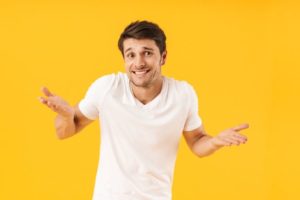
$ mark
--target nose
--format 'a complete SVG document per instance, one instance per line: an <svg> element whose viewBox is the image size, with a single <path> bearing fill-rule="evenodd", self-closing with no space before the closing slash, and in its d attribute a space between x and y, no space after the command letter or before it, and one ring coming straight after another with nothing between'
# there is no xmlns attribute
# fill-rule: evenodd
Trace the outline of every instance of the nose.
<svg viewBox="0 0 300 200"><path fill-rule="evenodd" d="M146 64L144 57L139 55L140 56L136 56L135 64L137 68L141 68L145 66Z"/></svg>

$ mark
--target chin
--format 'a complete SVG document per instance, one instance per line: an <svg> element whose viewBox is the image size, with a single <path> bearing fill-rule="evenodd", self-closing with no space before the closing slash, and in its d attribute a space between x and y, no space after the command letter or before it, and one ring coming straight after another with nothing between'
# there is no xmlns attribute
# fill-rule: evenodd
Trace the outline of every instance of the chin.
<svg viewBox="0 0 300 200"><path fill-rule="evenodd" d="M143 82L135 81L131 81L132 84L137 87L149 87L151 85L150 82Z"/></svg>
<svg viewBox="0 0 300 200"><path fill-rule="evenodd" d="M139 87L143 87L147 88L145 87L150 87L152 82L152 80L150 79L143 80L135 79L133 76L132 78L131 76L130 81L134 86Z"/></svg>

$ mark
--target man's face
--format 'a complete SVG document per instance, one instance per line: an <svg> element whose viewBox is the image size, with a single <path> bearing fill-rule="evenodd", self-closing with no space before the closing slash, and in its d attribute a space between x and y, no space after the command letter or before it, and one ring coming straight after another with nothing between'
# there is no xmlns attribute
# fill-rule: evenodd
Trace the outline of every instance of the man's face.
<svg viewBox="0 0 300 200"><path fill-rule="evenodd" d="M126 72L132 84L133 84L137 87L150 87L154 83L160 79L161 75L161 66L165 63L166 53L165 51L161 56L159 49L156 44L154 40L148 39L137 39L129 38L123 41L124 57Z"/></svg>

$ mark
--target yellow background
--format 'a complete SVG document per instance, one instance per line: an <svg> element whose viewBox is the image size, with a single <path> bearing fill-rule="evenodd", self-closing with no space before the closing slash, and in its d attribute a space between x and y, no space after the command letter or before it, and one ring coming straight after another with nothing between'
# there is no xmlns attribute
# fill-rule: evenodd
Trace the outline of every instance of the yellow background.
<svg viewBox="0 0 300 200"><path fill-rule="evenodd" d="M207 131L212 135L243 122L248 122L251 128L242 132L250 139L246 145L225 148L211 156L201 159L192 154L182 138L175 170L173 193L173 200L239 200L293 200L300 199L299 146L299 95L300 15L299 4L292 1L249 1L195 1L188 0L180 1L115 1L111 0L99 1L94 0L52 1L0 1L0 6L1 126L0 199L61 200L91 200L97 167L100 141L98 122L94 123L75 136L65 140L58 140L55 134L54 123L55 113L49 110L37 100L41 86L46 86L56 94L62 96L73 105L82 98L91 82L102 75L119 71L124 71L122 58L117 46L118 37L127 24L133 21L146 19L158 23L167 35L168 60L162 71L165 75L190 82L197 91L199 98L199 111Z"/></svg>

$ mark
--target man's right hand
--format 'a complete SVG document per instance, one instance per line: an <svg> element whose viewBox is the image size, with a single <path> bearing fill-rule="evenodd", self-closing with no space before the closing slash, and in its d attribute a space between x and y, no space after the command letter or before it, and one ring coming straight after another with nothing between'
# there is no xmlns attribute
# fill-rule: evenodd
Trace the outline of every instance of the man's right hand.
<svg viewBox="0 0 300 200"><path fill-rule="evenodd" d="M47 97L39 97L40 102L42 103L55 112L60 115L67 120L68 119L73 119L75 114L75 111L73 107L68 104L65 100L58 96L50 92L46 87L42 87L41 90L44 94Z"/></svg>

